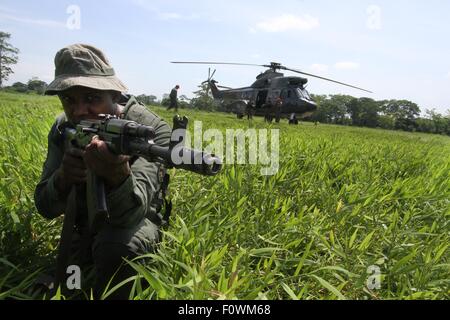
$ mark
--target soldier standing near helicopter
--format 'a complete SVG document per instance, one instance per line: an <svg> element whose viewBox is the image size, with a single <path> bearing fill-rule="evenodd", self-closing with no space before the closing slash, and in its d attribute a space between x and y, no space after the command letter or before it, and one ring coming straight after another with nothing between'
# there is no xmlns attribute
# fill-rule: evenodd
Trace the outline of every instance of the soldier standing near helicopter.
<svg viewBox="0 0 450 320"><path fill-rule="evenodd" d="M262 105L262 107L265 111L265 121L271 123L273 118L271 113L273 106L272 100L269 96L265 104Z"/></svg>
<svg viewBox="0 0 450 320"><path fill-rule="evenodd" d="M281 97L278 97L276 100L274 108L275 114L275 119L276 123L279 123L281 118L281 112L283 104L283 101Z"/></svg>
<svg viewBox="0 0 450 320"><path fill-rule="evenodd" d="M253 118L254 109L254 105L252 101L253 100L249 100L246 106L246 111L248 120L254 119Z"/></svg>
<svg viewBox="0 0 450 320"><path fill-rule="evenodd" d="M174 108L177 113L178 111L178 107L177 94L180 87L181 86L177 85L171 90L171 92L169 96L170 100L170 104L167 110Z"/></svg>

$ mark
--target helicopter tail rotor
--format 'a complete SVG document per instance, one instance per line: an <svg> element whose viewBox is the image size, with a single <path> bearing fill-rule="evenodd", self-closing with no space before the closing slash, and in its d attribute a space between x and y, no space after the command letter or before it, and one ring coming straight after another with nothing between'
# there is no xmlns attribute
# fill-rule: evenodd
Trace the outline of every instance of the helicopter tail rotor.
<svg viewBox="0 0 450 320"><path fill-rule="evenodd" d="M212 82L216 82L212 79L214 75L216 72L216 68L211 74L211 68L208 68L208 76L207 80L203 81L202 84L202 85L207 84L209 84L208 85L206 89L206 92L209 96L210 88L210 83Z"/></svg>

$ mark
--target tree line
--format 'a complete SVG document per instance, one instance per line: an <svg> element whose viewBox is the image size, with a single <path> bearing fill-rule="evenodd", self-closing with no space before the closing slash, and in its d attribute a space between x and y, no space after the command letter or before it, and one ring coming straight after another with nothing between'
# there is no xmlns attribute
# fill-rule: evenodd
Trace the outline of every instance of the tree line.
<svg viewBox="0 0 450 320"><path fill-rule="evenodd" d="M12 91L22 93L30 93L43 94L48 85L47 83L41 80L40 80L36 77L32 77L27 83L17 82L13 83L11 86L7 86L3 88L3 90L8 91Z"/></svg>
<svg viewBox="0 0 450 320"><path fill-rule="evenodd" d="M358 98L347 95L317 95L311 94L312 99L317 103L317 111L303 120L307 121L331 124L387 129L450 135L450 109L445 116L433 110L426 110L422 117L420 108L416 103L406 100L385 100L377 101L368 97ZM215 101L206 88L202 88L194 93L195 97L191 99L182 94L178 99L179 108L194 109L213 112L230 112L226 104ZM17 82L10 86L2 89L22 93L32 93L43 94L47 86L45 82L34 77L26 83ZM147 105L157 105L166 107L170 104L169 94L164 94L160 101L155 95L140 94L136 96L137 100Z"/></svg>
<svg viewBox="0 0 450 320"><path fill-rule="evenodd" d="M377 101L368 97L357 98L347 95L311 95L314 101L316 101L318 108L316 112L305 120L323 123L346 125L394 130L400 130L412 132L423 132L450 135L450 110L447 111L447 115L440 114L434 110L425 110L425 116L421 116L421 109L417 104L408 100L383 100Z"/></svg>

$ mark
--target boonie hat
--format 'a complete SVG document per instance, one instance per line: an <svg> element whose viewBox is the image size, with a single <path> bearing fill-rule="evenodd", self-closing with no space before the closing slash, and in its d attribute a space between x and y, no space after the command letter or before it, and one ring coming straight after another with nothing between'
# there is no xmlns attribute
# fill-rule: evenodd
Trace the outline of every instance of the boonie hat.
<svg viewBox="0 0 450 320"><path fill-rule="evenodd" d="M46 89L45 94L50 95L54 95L73 86L81 86L101 90L109 90L121 92L126 92L127 88L116 76L114 70L109 63L104 53L99 49L93 46L84 44L73 44L58 51L55 57L55 79L50 83Z"/></svg>

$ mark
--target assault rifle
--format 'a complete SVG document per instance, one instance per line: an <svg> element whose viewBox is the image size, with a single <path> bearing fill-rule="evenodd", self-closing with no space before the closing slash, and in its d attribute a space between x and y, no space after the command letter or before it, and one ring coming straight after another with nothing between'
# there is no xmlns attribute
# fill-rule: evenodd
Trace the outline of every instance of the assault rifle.
<svg viewBox="0 0 450 320"><path fill-rule="evenodd" d="M109 150L116 154L138 157L142 157L150 161L158 161L163 163L166 168L179 168L208 176L215 176L221 169L221 160L214 155L200 151L187 148L184 145L188 121L187 117L174 116L171 141L168 147L163 147L154 143L155 131L153 127L140 124L134 121L121 119L116 116L100 114L97 119L83 120L74 128L67 127L64 134L66 141L70 146L83 149L91 142L92 138L96 136L107 144ZM105 188L103 179L93 175L93 190L88 190L88 195L94 198L92 202L95 207L89 209L89 226L95 232L99 225L105 220L108 215L106 204Z"/></svg>
<svg viewBox="0 0 450 320"><path fill-rule="evenodd" d="M99 119L91 120L83 120L74 128L65 128L65 138L72 146L84 149L91 141L94 136L97 136L106 143L110 151L116 154L132 156L142 157L150 161L160 160L169 168L173 167L183 169L207 176L215 176L221 169L221 160L214 155L184 147L185 133L187 129L188 119L185 117L175 116L173 120L173 125L172 138L169 147L162 147L157 145L152 141L155 137L155 132L154 128L133 121L121 119L116 116L100 114Z"/></svg>

